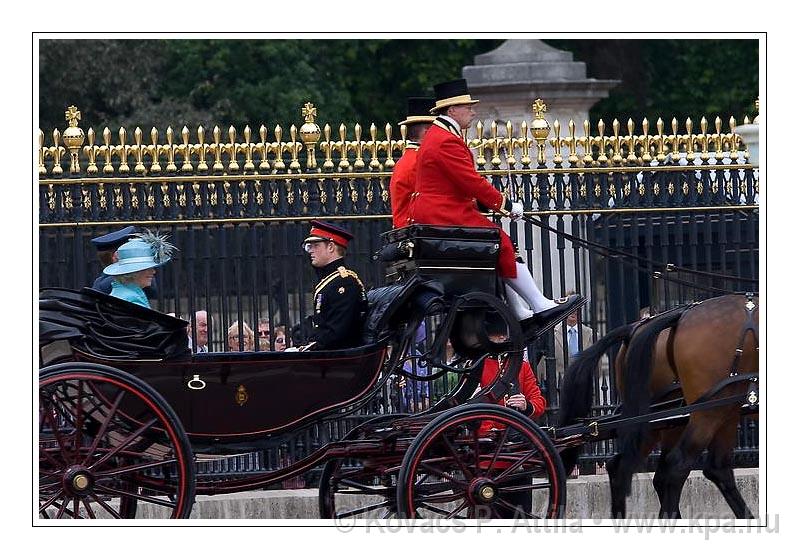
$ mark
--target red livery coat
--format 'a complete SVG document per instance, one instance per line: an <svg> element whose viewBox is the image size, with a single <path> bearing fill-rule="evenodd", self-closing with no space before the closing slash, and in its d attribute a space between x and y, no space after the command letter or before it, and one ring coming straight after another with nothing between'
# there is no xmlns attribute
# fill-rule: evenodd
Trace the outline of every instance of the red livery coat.
<svg viewBox="0 0 800 560"><path fill-rule="evenodd" d="M415 189L417 169L418 144L409 144L404 153L395 166L391 177L389 189L392 212L393 228L399 228L409 225L409 206Z"/></svg>
<svg viewBox="0 0 800 560"><path fill-rule="evenodd" d="M435 121L426 133L417 156L416 190L412 195L409 213L409 222L433 225L450 225L500 228L483 215L477 208L476 201L490 210L507 215L511 206L510 202L476 171L472 154L460 136L447 128L439 121ZM515 250L509 236L501 230L501 243L498 270L501 277L516 278Z"/></svg>
<svg viewBox="0 0 800 560"><path fill-rule="evenodd" d="M542 415L546 409L547 403L539 388L537 380L533 371L530 365L527 361L523 361L518 376L518 386L514 393L522 393L525 397L533 406L533 411L530 417L536 418ZM481 376L480 386L485 387L492 383L499 371L499 365L497 360L492 358L486 358ZM482 424L479 431L484 434L494 427L501 428L488 421ZM501 399L497 404L504 404Z"/></svg>

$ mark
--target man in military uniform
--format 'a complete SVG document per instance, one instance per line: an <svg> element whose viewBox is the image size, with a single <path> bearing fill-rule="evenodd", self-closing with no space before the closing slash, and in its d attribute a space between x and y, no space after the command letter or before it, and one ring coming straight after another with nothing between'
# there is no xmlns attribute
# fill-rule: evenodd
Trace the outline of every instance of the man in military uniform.
<svg viewBox="0 0 800 560"><path fill-rule="evenodd" d="M515 220L523 216L523 208L521 202L513 202L497 190L476 171L472 154L461 136L461 129L468 129L475 117L473 106L479 100L472 99L468 91L466 80L460 79L434 85L436 102L432 113L438 115L425 136L417 156L417 177L409 211L409 223L501 228L481 213L478 206ZM497 269L506 286L520 296L530 308L523 306L521 301L512 297L506 298L520 321L546 325L564 315L578 303L579 296L575 295L555 302L542 294L525 263L518 261L510 237L501 229L500 252Z"/></svg>
<svg viewBox="0 0 800 560"><path fill-rule="evenodd" d="M394 167L389 187L392 210L393 228L405 227L409 222L408 214L411 197L415 190L417 170L417 153L422 138L436 118L429 113L434 106L435 99L426 97L408 97L407 118L398 124L407 126L406 145L403 155Z"/></svg>
<svg viewBox="0 0 800 560"><path fill-rule="evenodd" d="M367 306L364 286L356 273L346 268L344 260L347 244L354 238L349 232L329 223L314 220L308 237L304 240L303 247L308 254L319 280L314 291L314 314L306 320L310 332L305 345L299 348L286 350L331 350L360 346L363 322Z"/></svg>

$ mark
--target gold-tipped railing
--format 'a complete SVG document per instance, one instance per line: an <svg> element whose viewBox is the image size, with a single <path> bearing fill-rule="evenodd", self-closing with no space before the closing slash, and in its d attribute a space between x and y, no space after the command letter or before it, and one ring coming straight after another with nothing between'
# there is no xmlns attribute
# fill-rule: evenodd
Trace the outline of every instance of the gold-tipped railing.
<svg viewBox="0 0 800 560"><path fill-rule="evenodd" d="M292 123L287 133L281 126L259 125L256 135L249 125L240 131L231 126L224 130L216 125L209 133L202 125L191 131L185 126L177 133L169 126L163 134L153 126L147 136L139 126L132 133L121 127L115 136L108 127L103 128L100 139L92 127L85 133L78 125L82 113L71 105L65 114L69 126L63 132L53 129L49 146L43 131L39 131L39 174L41 178L57 179L67 176L121 176L158 177L180 175L360 174L381 176L389 173L406 146L406 127L399 127L399 137L393 137L397 128L388 123L380 130L373 122L366 130L359 123L351 127L341 123L335 130L329 123L321 128L316 122L317 108L308 101L300 111L305 121L299 128ZM680 124L676 117L667 122L659 118L653 128L646 118L637 126L630 117L624 124L614 118L609 130L602 119L593 126L585 119L579 136L576 123L570 120L565 131L557 119L551 126L545 117L546 107L542 100L535 100L531 122L491 124L487 131L481 121L466 134L467 144L476 150L476 162L481 169L505 167L521 170L536 168L563 169L626 168L678 162L682 157L691 166L698 157L702 164L719 163L725 158L731 164L746 164L750 156L736 131L735 117L728 118L726 132L722 117L717 116L712 123L702 116L697 127L690 117Z"/></svg>

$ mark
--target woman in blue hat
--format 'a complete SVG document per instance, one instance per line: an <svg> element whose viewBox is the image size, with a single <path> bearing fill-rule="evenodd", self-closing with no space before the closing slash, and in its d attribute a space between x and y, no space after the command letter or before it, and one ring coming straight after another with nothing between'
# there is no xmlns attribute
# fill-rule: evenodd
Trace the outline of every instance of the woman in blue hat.
<svg viewBox="0 0 800 560"><path fill-rule="evenodd" d="M166 241L166 237L157 235L146 231L135 235L117 249L118 261L104 268L103 272L112 277L112 290L110 295L145 307L150 308L149 301L143 289L150 286L156 273L156 268L163 265L171 259L175 247Z"/></svg>

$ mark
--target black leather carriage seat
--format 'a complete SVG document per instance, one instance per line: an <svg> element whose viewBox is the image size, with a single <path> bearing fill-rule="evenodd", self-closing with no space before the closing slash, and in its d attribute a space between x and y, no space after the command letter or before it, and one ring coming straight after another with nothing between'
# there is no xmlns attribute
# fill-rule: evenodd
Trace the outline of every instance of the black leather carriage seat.
<svg viewBox="0 0 800 560"><path fill-rule="evenodd" d="M45 288L40 290L39 309L39 340L42 362L46 364L63 357L64 342L73 350L103 359L138 360L158 360L187 358L190 354L188 343L187 322L172 316L128 302L86 287L80 291L57 288Z"/></svg>
<svg viewBox="0 0 800 560"><path fill-rule="evenodd" d="M408 318L410 314L424 311L426 307L439 303L444 293L444 289L438 281L426 280L417 275L412 275L404 280L390 285L370 290L367 295L368 308L362 332L362 344L372 344L388 336L396 325L401 321Z"/></svg>
<svg viewBox="0 0 800 560"><path fill-rule="evenodd" d="M442 284L447 299L475 290L498 296L498 280L496 272L500 249L500 234L497 228L463 227L449 227L415 224L409 226L388 231L382 235L384 245L379 253L380 259L386 263L386 278L389 283L402 282L412 276L418 276L425 280L432 280Z"/></svg>

